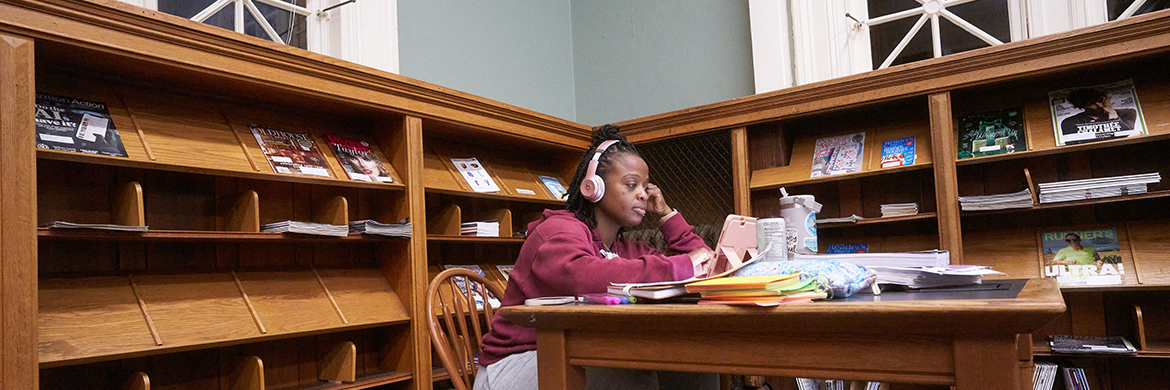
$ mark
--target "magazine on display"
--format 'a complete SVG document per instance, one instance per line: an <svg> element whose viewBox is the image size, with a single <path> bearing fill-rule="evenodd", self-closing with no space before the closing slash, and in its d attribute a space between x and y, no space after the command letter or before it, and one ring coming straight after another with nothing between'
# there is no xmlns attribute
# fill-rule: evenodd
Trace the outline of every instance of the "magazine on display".
<svg viewBox="0 0 1170 390"><path fill-rule="evenodd" d="M274 171L278 173L287 174L315 176L332 178L333 176L328 166L326 159L315 143L311 134L303 132L298 132L258 126L253 124L249 127Z"/></svg>
<svg viewBox="0 0 1170 390"><path fill-rule="evenodd" d="M906 138L887 141L882 143L880 164L881 168L889 168L903 166L913 165L916 158L916 152L915 137L908 137Z"/></svg>
<svg viewBox="0 0 1170 390"><path fill-rule="evenodd" d="M1060 286L1119 285L1124 283L1126 270L1122 260L1124 255L1120 249L1116 228L1079 230L1044 232L1041 236L1043 251L1042 255L1045 277L1055 278Z"/></svg>
<svg viewBox="0 0 1170 390"><path fill-rule="evenodd" d="M1132 80L1085 87L1068 88L1048 93L1054 122L1056 145L1061 146L1146 134L1147 132L1137 94Z"/></svg>
<svg viewBox="0 0 1170 390"><path fill-rule="evenodd" d="M499 308L501 304L499 300L489 291L484 288L485 291L476 291L472 294L474 299L476 302L477 309L483 309L484 307L483 294L486 293L489 302L493 308ZM461 268L470 270L486 278L486 275L479 265L444 265L445 269ZM465 278L461 276L452 277L452 279L463 294L467 294L467 284Z"/></svg>
<svg viewBox="0 0 1170 390"><path fill-rule="evenodd" d="M475 158L468 158L464 159L450 159L462 178L470 185L472 190L476 192L499 192L500 189L480 162Z"/></svg>
<svg viewBox="0 0 1170 390"><path fill-rule="evenodd" d="M864 157L864 149L865 133L856 133L839 136L822 138L816 141L810 178L815 178L825 176L858 172L862 170L862 161Z"/></svg>
<svg viewBox="0 0 1170 390"><path fill-rule="evenodd" d="M1012 153L1027 150L1026 132L1023 117L1023 109L1018 107L1009 109L967 115L958 120L958 130L959 146L958 159L970 158Z"/></svg>
<svg viewBox="0 0 1170 390"><path fill-rule="evenodd" d="M106 105L102 103L42 93L37 93L35 105L35 129L37 134L36 148L120 157L128 157L121 139Z"/></svg>
<svg viewBox="0 0 1170 390"><path fill-rule="evenodd" d="M378 156L370 142L363 140L349 140L333 134L325 134L324 137L327 143L333 151L343 169L351 180L371 182L393 183L394 181L388 169Z"/></svg>
<svg viewBox="0 0 1170 390"><path fill-rule="evenodd" d="M555 198L559 200L565 200L568 194L561 182L556 177L544 176L543 175L538 177L553 196Z"/></svg>

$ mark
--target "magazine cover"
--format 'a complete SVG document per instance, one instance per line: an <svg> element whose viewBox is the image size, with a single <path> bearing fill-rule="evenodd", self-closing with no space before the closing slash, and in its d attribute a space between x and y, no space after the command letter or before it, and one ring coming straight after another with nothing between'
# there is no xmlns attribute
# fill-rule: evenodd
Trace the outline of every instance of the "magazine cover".
<svg viewBox="0 0 1170 390"><path fill-rule="evenodd" d="M881 152L881 157L880 164L881 168L888 168L902 166L913 165L915 161L916 153L915 137L909 137L907 138L898 139L883 142Z"/></svg>
<svg viewBox="0 0 1170 390"><path fill-rule="evenodd" d="M489 291L483 291L482 292L476 291L473 295L476 302L477 309L484 309L483 295L486 293L489 301L493 308L497 308L501 305L499 300ZM445 269L461 268L470 270L482 276L487 277L483 270L477 265L444 265ZM463 276L458 276L452 278L452 279L463 294L467 294L467 285L466 280Z"/></svg>
<svg viewBox="0 0 1170 390"><path fill-rule="evenodd" d="M845 254L864 253L868 253L869 248L869 244L865 243L861 244L829 244L826 253L829 254Z"/></svg>
<svg viewBox="0 0 1170 390"><path fill-rule="evenodd" d="M1055 277L1059 285L1115 285L1123 283L1126 273L1115 228L1073 231L1058 231L1042 233L1044 271L1046 277Z"/></svg>
<svg viewBox="0 0 1170 390"><path fill-rule="evenodd" d="M542 183L543 183L553 196L554 198L564 200L568 194L564 187L558 179L554 177L546 176L539 176Z"/></svg>
<svg viewBox="0 0 1170 390"><path fill-rule="evenodd" d="M324 134L325 138L349 178L353 180L372 182L393 183L394 181L389 171L377 155L369 142L362 140L348 140L333 134Z"/></svg>
<svg viewBox="0 0 1170 390"><path fill-rule="evenodd" d="M35 105L35 125L37 136L36 148L120 157L128 157L121 139L106 105L100 102L95 102L41 93L37 93Z"/></svg>
<svg viewBox="0 0 1170 390"><path fill-rule="evenodd" d="M1087 87L1071 88L1050 92L1049 97L1054 121L1056 144L1060 146L1147 134L1139 102L1131 79L1114 83Z"/></svg>
<svg viewBox="0 0 1170 390"><path fill-rule="evenodd" d="M328 167L326 159L314 142L310 134L262 127L253 124L249 126L270 164L275 172L285 174L307 175L333 178L333 176Z"/></svg>
<svg viewBox="0 0 1170 390"><path fill-rule="evenodd" d="M472 190L476 192L498 192L500 189L480 162L475 158L467 158L465 159L450 159L456 169L467 183L471 186Z"/></svg>
<svg viewBox="0 0 1170 390"><path fill-rule="evenodd" d="M998 111L972 114L960 118L958 122L958 132L959 144L958 159L961 159L1011 153L1027 150L1026 134L1022 108L1017 107Z"/></svg>
<svg viewBox="0 0 1170 390"><path fill-rule="evenodd" d="M510 275L515 265L496 265L497 269L506 281L510 280Z"/></svg>
<svg viewBox="0 0 1170 390"><path fill-rule="evenodd" d="M810 178L857 172L861 170L862 164L865 133L856 133L839 136L818 139L815 144L812 169Z"/></svg>

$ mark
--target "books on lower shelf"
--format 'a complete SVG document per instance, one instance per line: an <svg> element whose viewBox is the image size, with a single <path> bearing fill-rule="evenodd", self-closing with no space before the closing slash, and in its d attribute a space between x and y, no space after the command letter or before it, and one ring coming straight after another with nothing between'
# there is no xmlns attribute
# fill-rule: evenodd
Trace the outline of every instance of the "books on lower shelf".
<svg viewBox="0 0 1170 390"><path fill-rule="evenodd" d="M1099 178L1043 183L1038 184L1040 203L1050 203L1077 200L1102 198L1146 193L1148 189L1147 185L1157 183L1161 180L1160 173L1155 172L1151 173Z"/></svg>
<svg viewBox="0 0 1170 390"><path fill-rule="evenodd" d="M997 194L959 197L960 208L964 211L975 211L996 210L1020 208L1028 208L1034 206L1031 189L1025 189L1021 191L1007 194Z"/></svg>
<svg viewBox="0 0 1170 390"><path fill-rule="evenodd" d="M466 222L461 224L461 235L464 236L499 237L499 221L480 221L476 222Z"/></svg>
<svg viewBox="0 0 1170 390"><path fill-rule="evenodd" d="M346 237L349 233L349 226L345 225L336 225L310 222L290 221L283 221L267 224L261 226L261 232L267 232L284 233L286 232L293 233L340 237Z"/></svg>
<svg viewBox="0 0 1170 390"><path fill-rule="evenodd" d="M851 381L824 379L800 378L795 378L798 390L888 390L890 385L880 382Z"/></svg>
<svg viewBox="0 0 1170 390"><path fill-rule="evenodd" d="M1054 385L1059 366L1055 363L1040 361L1036 361L1033 370L1033 390L1051 390Z"/></svg>
<svg viewBox="0 0 1170 390"><path fill-rule="evenodd" d="M1137 351L1128 340L1121 336L1098 337L1065 335L1049 335L1051 352L1062 353L1093 354L1118 354L1127 355L1136 354Z"/></svg>
<svg viewBox="0 0 1170 390"><path fill-rule="evenodd" d="M55 228L86 229L92 229L116 231L135 232L144 232L148 231L148 226L133 226L110 224L90 224L76 223L61 221L53 221L42 225L42 227Z"/></svg>
<svg viewBox="0 0 1170 390"><path fill-rule="evenodd" d="M361 220L359 221L350 221L349 226L350 232L359 234L382 235L387 236L408 238L412 236L411 232L412 224L404 220L397 223L382 223L372 220Z"/></svg>
<svg viewBox="0 0 1170 390"><path fill-rule="evenodd" d="M796 254L793 260L832 260L856 264L867 267L883 266L894 267L942 267L950 264L950 255L948 251L942 250L930 250L915 252L884 252L837 254L816 254L812 255Z"/></svg>
<svg viewBox="0 0 1170 390"><path fill-rule="evenodd" d="M898 204L883 204L881 206L882 218L895 217L917 215L919 211L917 203L902 203Z"/></svg>

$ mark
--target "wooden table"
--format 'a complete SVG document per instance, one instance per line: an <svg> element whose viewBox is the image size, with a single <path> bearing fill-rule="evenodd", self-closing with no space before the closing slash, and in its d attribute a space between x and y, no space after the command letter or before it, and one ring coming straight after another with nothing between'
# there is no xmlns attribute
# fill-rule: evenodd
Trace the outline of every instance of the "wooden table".
<svg viewBox="0 0 1170 390"><path fill-rule="evenodd" d="M854 303L830 301L765 308L716 305L630 305L518 306L502 308L499 313L517 324L537 329L539 377L540 389L584 389L584 366L823 378L951 385L959 389L1018 389L1023 368L1030 368L1031 352L1029 342L1017 351L1017 335L1031 333L1066 310L1060 291L1052 279L1030 279L1016 298Z"/></svg>

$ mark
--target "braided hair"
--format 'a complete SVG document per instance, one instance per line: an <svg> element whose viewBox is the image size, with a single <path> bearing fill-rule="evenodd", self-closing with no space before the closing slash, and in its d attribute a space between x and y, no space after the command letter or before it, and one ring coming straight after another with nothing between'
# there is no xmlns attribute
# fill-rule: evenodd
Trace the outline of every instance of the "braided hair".
<svg viewBox="0 0 1170 390"><path fill-rule="evenodd" d="M596 171L596 175L604 178L611 166L614 157L625 153L629 153L641 157L635 147L627 141L625 136L618 134L620 127L607 124L595 130L591 146L582 156L572 181L568 189L569 193L566 202L566 209L574 213L575 217L592 228L596 228L597 224L594 208L594 204L584 197L580 190L580 185L584 181L589 165L599 145L607 140L619 140L607 148L599 158Z"/></svg>

